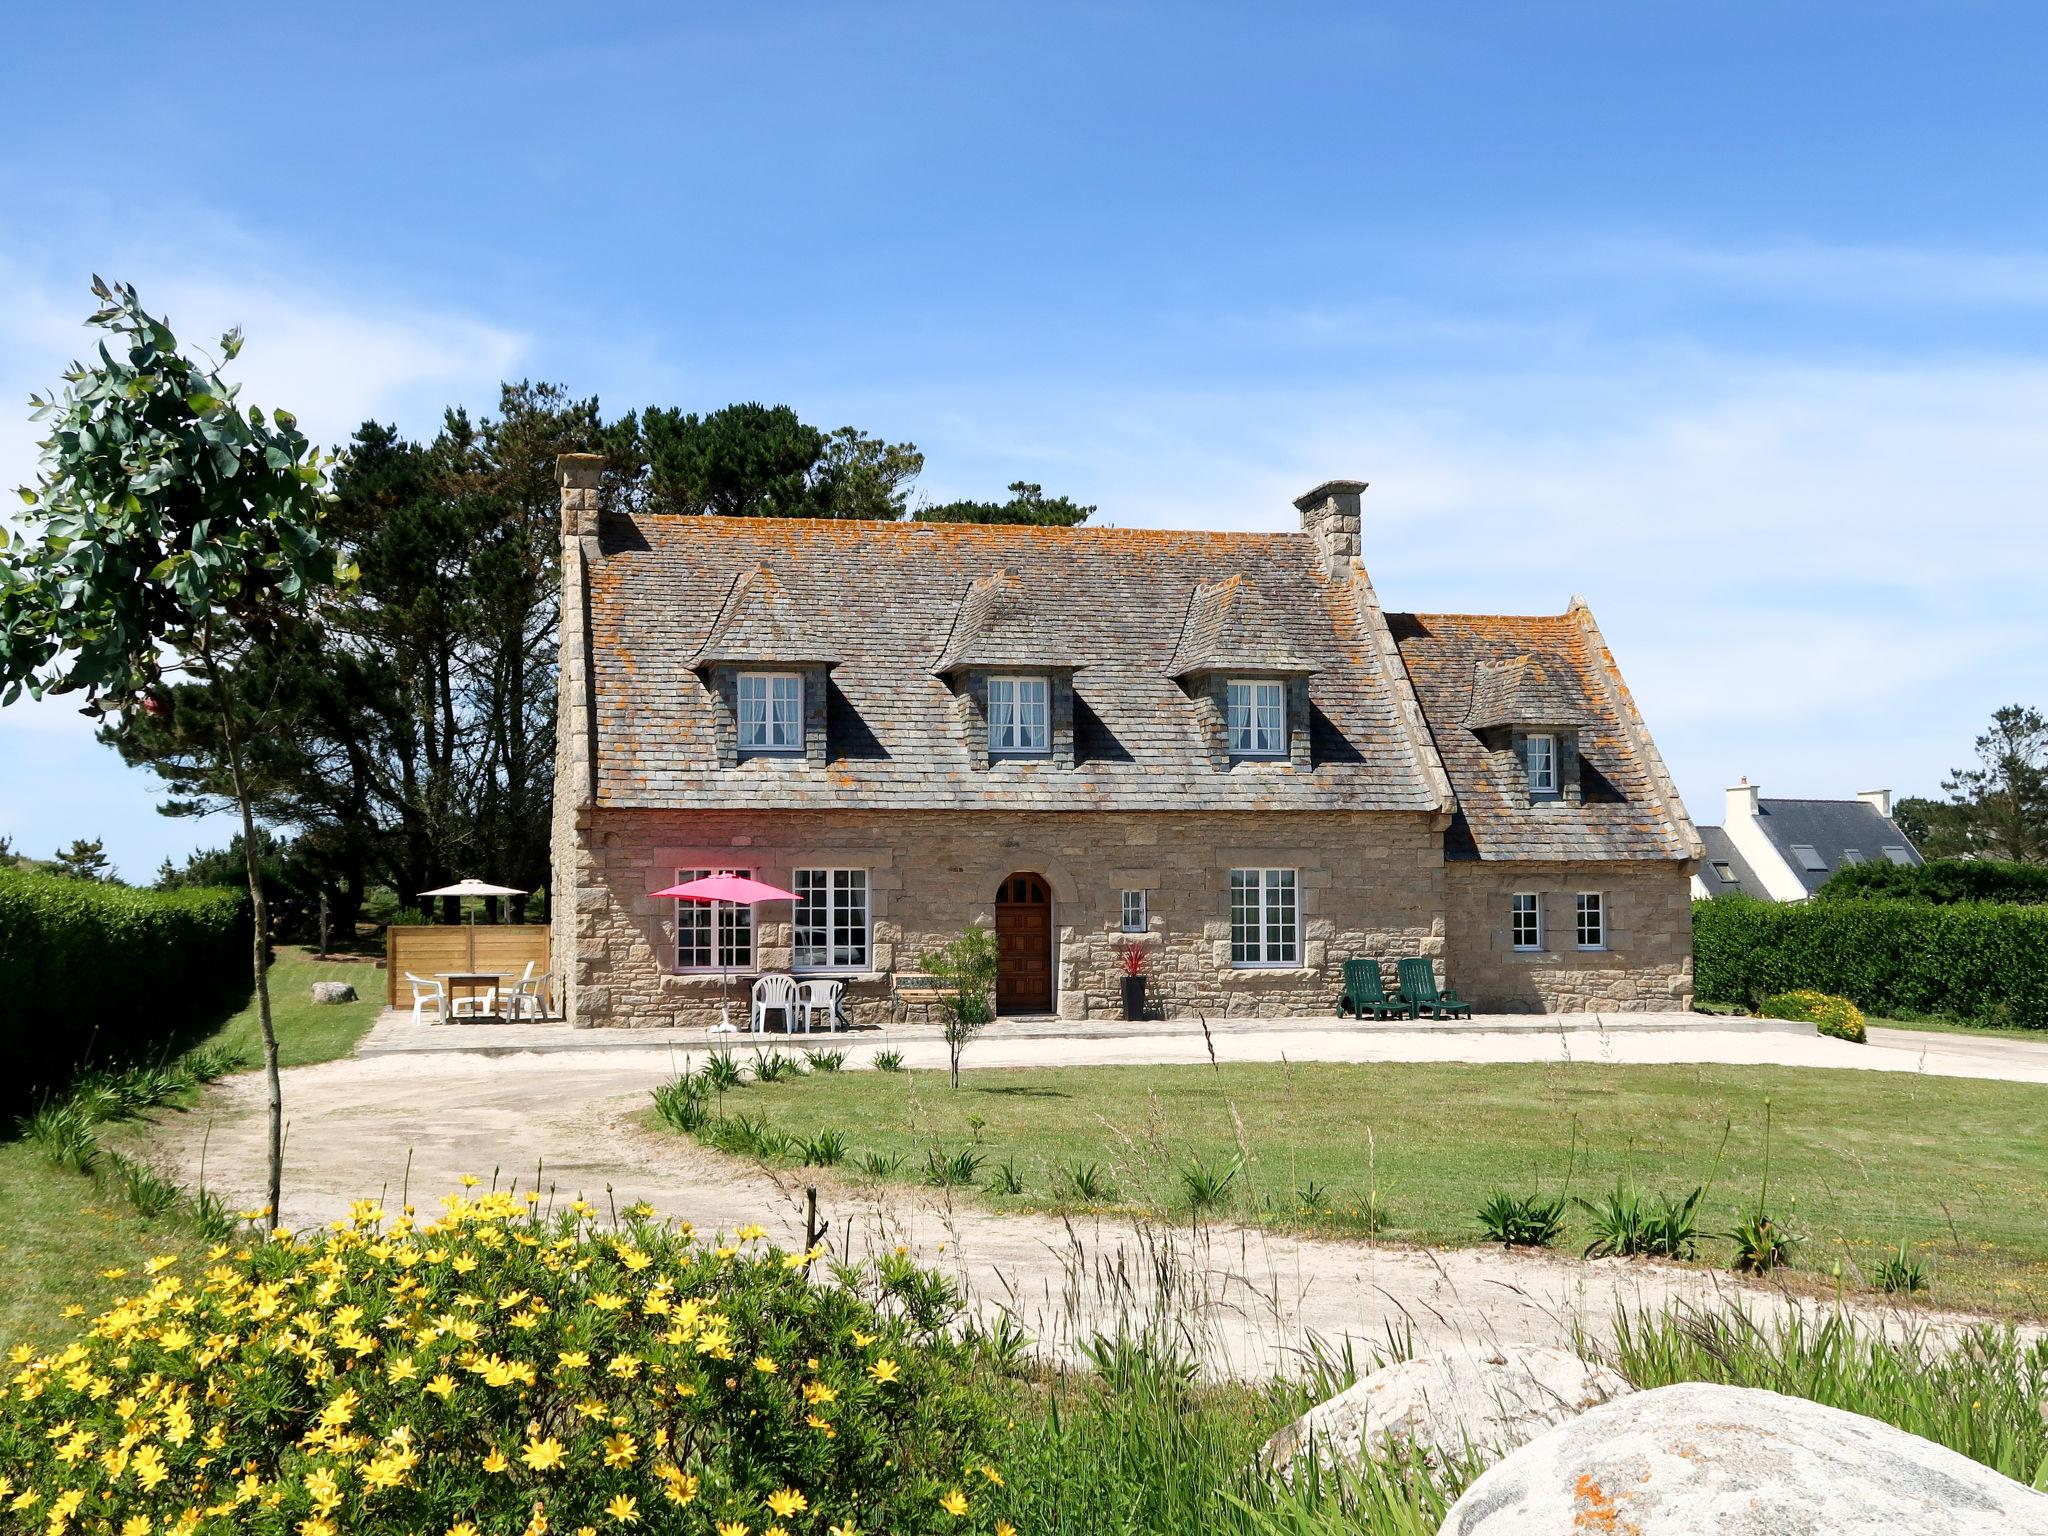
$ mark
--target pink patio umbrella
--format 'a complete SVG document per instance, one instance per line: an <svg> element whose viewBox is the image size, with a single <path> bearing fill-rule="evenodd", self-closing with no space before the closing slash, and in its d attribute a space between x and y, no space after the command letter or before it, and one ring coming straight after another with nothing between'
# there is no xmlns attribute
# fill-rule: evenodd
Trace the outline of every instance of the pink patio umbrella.
<svg viewBox="0 0 2048 1536"><path fill-rule="evenodd" d="M722 1029L731 1031L729 995L730 970L724 947L719 941L718 906L723 904L755 906L768 901L797 900L795 893L743 876L721 873L689 881L651 893L655 898L671 898L712 903L713 912L713 943L720 960L722 972Z"/></svg>

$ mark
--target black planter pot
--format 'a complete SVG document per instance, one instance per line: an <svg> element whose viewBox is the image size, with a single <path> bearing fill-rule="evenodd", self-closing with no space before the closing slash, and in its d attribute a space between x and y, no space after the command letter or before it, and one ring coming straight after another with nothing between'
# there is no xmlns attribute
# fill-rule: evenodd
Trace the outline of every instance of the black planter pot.
<svg viewBox="0 0 2048 1536"><path fill-rule="evenodd" d="M1140 975L1135 976L1127 975L1121 979L1123 1016L1126 1021L1138 1021L1146 1018L1146 1001L1147 977Z"/></svg>

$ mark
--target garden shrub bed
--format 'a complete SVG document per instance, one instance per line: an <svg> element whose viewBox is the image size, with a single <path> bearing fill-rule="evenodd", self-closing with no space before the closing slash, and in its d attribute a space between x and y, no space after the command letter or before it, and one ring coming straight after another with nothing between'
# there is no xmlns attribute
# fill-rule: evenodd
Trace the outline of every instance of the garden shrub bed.
<svg viewBox="0 0 2048 1536"><path fill-rule="evenodd" d="M150 1258L112 1307L49 1352L17 1346L0 1381L0 1509L52 1529L297 1532L297 1536L646 1529L936 1532L1004 1536L1007 1487L993 1457L1005 1426L974 1370L972 1347L946 1335L947 1299L907 1266L866 1271L872 1292L812 1281L823 1254L768 1250L757 1227L711 1242L635 1207L618 1225L600 1224L585 1201L545 1216L530 1195L450 1196L442 1219L423 1224L362 1201L327 1233Z"/></svg>
<svg viewBox="0 0 2048 1536"><path fill-rule="evenodd" d="M1761 1000L1757 1009L1758 1017L1815 1023L1820 1033L1855 1043L1865 1043L1867 1038L1863 1013L1850 1000L1811 989L1797 989L1790 992L1772 995Z"/></svg>
<svg viewBox="0 0 2048 1536"><path fill-rule="evenodd" d="M1693 934L1696 992L1703 1002L1754 1005L1766 996L1805 989L1846 997L1873 1015L1944 1016L1995 1025L2048 1029L2048 907L1976 902L1836 900L1783 904L1732 897L1694 903Z"/></svg>
<svg viewBox="0 0 2048 1536"><path fill-rule="evenodd" d="M190 889L162 893L28 872L0 872L0 1048L10 1067L0 1093L0 1115L11 1115L58 1086L87 1061L124 1062L162 1051L236 1002L250 988L248 904L245 893L220 889Z"/></svg>

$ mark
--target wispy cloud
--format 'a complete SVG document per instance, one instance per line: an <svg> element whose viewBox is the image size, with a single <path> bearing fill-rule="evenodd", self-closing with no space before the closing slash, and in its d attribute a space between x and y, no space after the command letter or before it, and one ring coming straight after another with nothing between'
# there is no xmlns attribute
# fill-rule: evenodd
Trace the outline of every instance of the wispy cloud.
<svg viewBox="0 0 2048 1536"><path fill-rule="evenodd" d="M2048 253L2020 250L2004 252L1890 245L1831 244L1801 241L1751 245L1712 245L1657 238L1630 238L1593 242L1566 259L1638 282L1647 276L1680 277L1699 284L1832 304L2048 308Z"/></svg>

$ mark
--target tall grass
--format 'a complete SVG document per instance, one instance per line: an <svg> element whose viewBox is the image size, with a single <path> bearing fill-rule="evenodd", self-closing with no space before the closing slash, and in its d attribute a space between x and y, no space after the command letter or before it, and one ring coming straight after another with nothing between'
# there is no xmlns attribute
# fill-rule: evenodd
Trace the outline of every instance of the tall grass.
<svg viewBox="0 0 2048 1536"><path fill-rule="evenodd" d="M2048 1339L2023 1340L2011 1327L1950 1331L1895 1326L1890 1334L1833 1312L1816 1317L1794 1312L1767 1323L1729 1302L1712 1311L1683 1308L1659 1314L1618 1314L1609 1355L1618 1369L1640 1388L1703 1380L1766 1389L1873 1417L1944 1445L2017 1480L2041 1486L2048 1478Z"/></svg>

